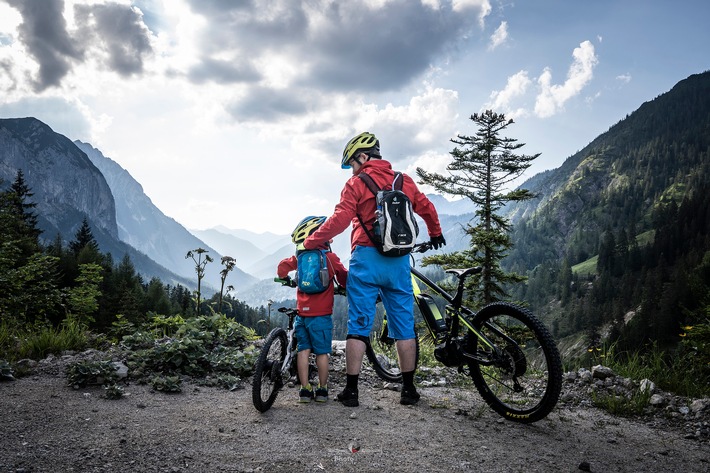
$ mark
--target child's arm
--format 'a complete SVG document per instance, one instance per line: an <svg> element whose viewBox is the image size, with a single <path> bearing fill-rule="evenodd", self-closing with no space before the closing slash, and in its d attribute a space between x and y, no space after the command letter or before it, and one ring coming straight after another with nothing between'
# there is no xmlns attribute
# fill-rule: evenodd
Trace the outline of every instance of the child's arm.
<svg viewBox="0 0 710 473"><path fill-rule="evenodd" d="M291 257L283 259L277 266L277 276L282 279L287 277L289 272L297 270L297 260L295 256L291 256Z"/></svg>

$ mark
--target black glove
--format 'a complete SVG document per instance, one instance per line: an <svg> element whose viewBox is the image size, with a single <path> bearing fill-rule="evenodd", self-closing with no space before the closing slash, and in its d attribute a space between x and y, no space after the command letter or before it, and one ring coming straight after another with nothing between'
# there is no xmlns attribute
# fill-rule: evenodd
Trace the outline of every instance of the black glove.
<svg viewBox="0 0 710 473"><path fill-rule="evenodd" d="M431 237L430 243L434 249L438 249L446 245L446 241L443 235L438 235L440 236Z"/></svg>

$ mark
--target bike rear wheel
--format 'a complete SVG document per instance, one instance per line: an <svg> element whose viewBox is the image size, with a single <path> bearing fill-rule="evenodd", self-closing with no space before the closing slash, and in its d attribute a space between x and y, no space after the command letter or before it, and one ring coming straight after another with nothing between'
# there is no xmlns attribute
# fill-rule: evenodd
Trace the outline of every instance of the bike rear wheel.
<svg viewBox="0 0 710 473"><path fill-rule="evenodd" d="M396 341L390 337L387 328L386 317L382 314L377 314L370 337L370 341L367 345L365 353L370 364L378 376L382 379L389 382L398 383L402 382L402 377L397 352ZM416 335L416 328L415 330L416 351L415 368L418 364L419 354L419 341Z"/></svg>
<svg viewBox="0 0 710 473"><path fill-rule="evenodd" d="M473 319L473 326L493 343L497 349L492 349L472 333L468 334L467 352L489 360L485 366L481 363L469 363L471 377L481 396L492 409L507 419L522 423L531 423L546 417L556 405L560 394L562 382L562 367L559 352L550 333L532 313L515 305L503 303L495 303L483 308Z"/></svg>
<svg viewBox="0 0 710 473"><path fill-rule="evenodd" d="M282 367L286 357L287 349L287 334L283 328L274 328L266 338L256 363L252 386L252 397L255 408L262 413L267 411L273 404L277 396L279 391L284 384L282 377Z"/></svg>

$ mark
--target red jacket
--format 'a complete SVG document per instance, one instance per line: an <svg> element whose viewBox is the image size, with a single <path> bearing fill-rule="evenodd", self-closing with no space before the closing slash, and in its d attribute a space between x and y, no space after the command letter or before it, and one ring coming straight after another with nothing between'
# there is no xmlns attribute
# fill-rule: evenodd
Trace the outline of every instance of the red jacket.
<svg viewBox="0 0 710 473"><path fill-rule="evenodd" d="M332 282L324 292L315 294L307 294L297 289L297 307L300 316L314 316L331 315L333 311L334 297L334 286ZM347 278L347 270L342 263L338 256L332 252L327 252L326 255L328 263L329 274L332 279L334 276L340 286L345 287ZM277 276L283 279L292 271L297 270L297 259L295 255L282 260L277 267Z"/></svg>
<svg viewBox="0 0 710 473"><path fill-rule="evenodd" d="M351 252L357 246L374 246L370 239L363 229L357 217L359 214L372 234L372 226L375 220L376 200L375 196L358 176L354 175L346 183L341 193L340 202L336 205L333 215L326 220L321 227L304 241L304 247L310 249L320 247L326 242L341 233L352 223L353 229L351 235ZM418 188L412 179L407 175L403 173L403 182L402 191L411 199L413 211L421 216L425 223L430 237L440 236L442 233L436 209L429 199ZM376 183L381 188L392 183L394 175L391 165L388 161L380 159L372 159L364 164L359 172L366 172Z"/></svg>

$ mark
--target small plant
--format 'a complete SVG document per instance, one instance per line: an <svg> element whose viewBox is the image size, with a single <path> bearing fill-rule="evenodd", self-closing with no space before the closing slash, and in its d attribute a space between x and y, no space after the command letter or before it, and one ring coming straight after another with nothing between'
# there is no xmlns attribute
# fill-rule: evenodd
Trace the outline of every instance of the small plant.
<svg viewBox="0 0 710 473"><path fill-rule="evenodd" d="M595 406L605 410L614 415L624 416L628 417L643 414L644 410L648 406L651 395L650 391L639 391L635 392L629 397L605 393L599 393L594 390L591 394L592 401Z"/></svg>
<svg viewBox="0 0 710 473"><path fill-rule="evenodd" d="M179 376L156 376L152 378L150 383L154 390L169 393L178 393L182 391L181 384L181 380Z"/></svg>
<svg viewBox="0 0 710 473"><path fill-rule="evenodd" d="M109 385L118 380L118 376L115 366L109 361L81 361L70 364L67 368L66 373L68 384L76 389L89 385L100 385L105 384Z"/></svg>
<svg viewBox="0 0 710 473"><path fill-rule="evenodd" d="M4 360L0 360L0 380L12 380L14 379L13 375L13 371L10 365L7 361L3 359Z"/></svg>
<svg viewBox="0 0 710 473"><path fill-rule="evenodd" d="M104 385L105 395L106 399L113 400L120 399L123 395L123 388L116 384L110 384L105 386Z"/></svg>

